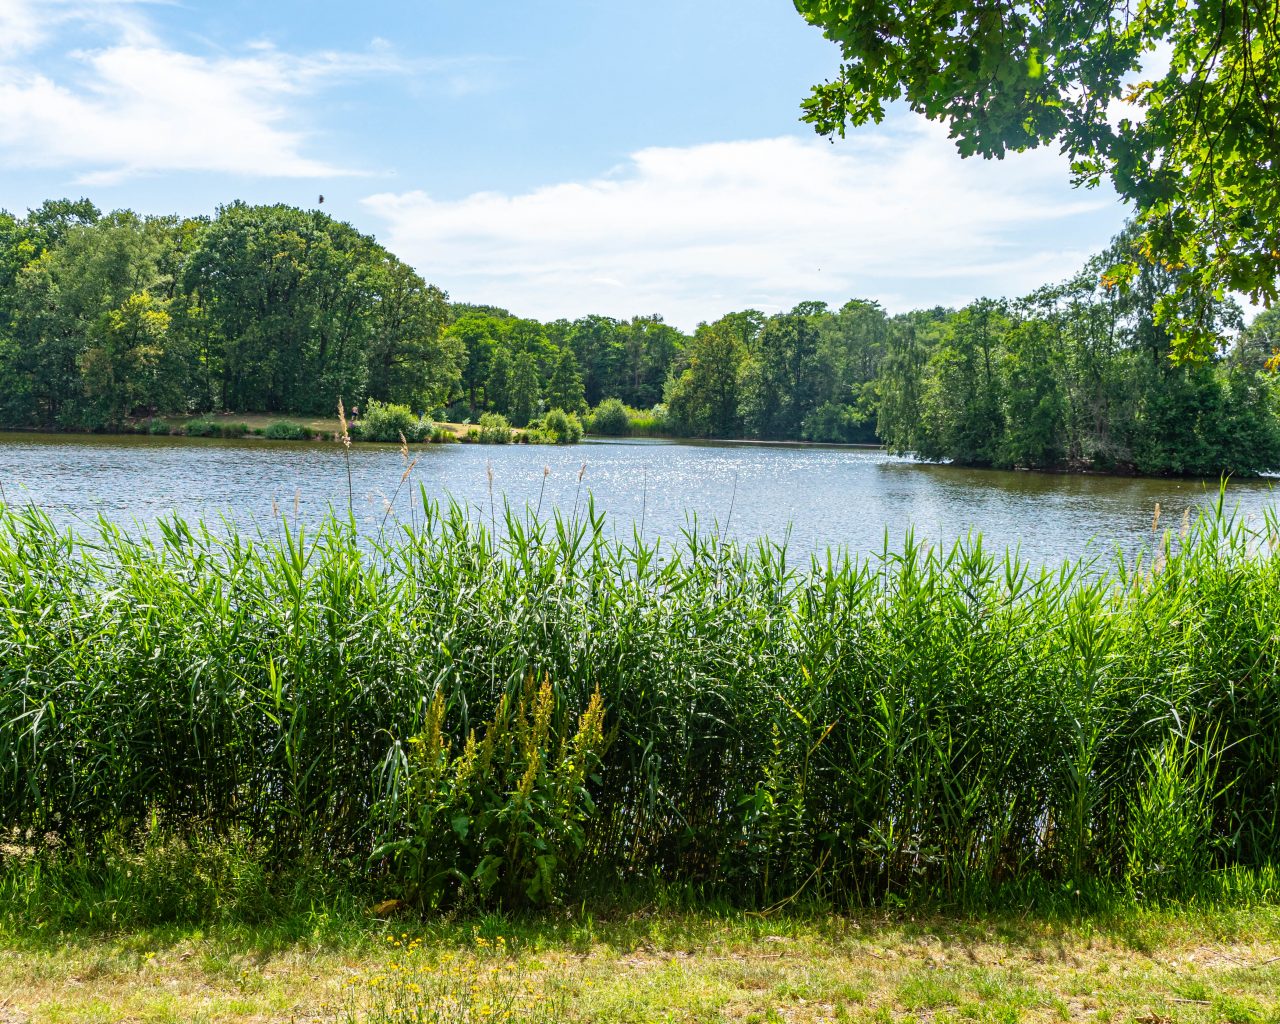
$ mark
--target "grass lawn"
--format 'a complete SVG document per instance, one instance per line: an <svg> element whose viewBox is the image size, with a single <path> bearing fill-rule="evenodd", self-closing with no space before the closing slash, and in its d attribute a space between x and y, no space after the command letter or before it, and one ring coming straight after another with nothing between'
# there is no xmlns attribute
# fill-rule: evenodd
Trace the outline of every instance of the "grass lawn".
<svg viewBox="0 0 1280 1024"><path fill-rule="evenodd" d="M324 917L258 928L167 929L98 936L11 932L0 937L0 1024L84 1021L189 1022L358 1020L667 1022L972 1021L1223 1022L1280 1022L1280 909L1194 913L1132 911L1120 917L1067 924L1005 917L972 919L866 915L773 917L642 912L607 921L569 918L515 923L492 917L464 924L376 920L335 923Z"/></svg>

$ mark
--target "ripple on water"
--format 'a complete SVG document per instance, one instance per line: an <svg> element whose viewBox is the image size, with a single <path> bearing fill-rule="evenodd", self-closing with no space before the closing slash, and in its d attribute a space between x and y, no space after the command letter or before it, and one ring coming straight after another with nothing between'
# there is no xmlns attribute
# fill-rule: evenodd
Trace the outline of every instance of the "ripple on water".
<svg viewBox="0 0 1280 1024"><path fill-rule="evenodd" d="M613 532L626 538L642 521L645 535L675 541L694 523L747 542L786 539L792 560L834 548L860 554L900 546L908 528L929 541L947 543L975 531L992 547L1016 546L1034 564L1125 550L1130 556L1149 540L1152 511L1159 501L1167 524L1175 527L1184 510L1216 499L1217 482L986 471L923 464L869 450L630 441L555 447L449 445L415 449L414 487L403 487L396 501L396 513L407 517L418 484L433 498L459 500L487 519L490 513L488 469L493 468L494 502L571 512L591 499ZM188 519L228 520L243 526L270 523L273 501L290 512L296 499L303 521L315 522L331 507L347 507L347 472L342 450L332 444L170 438L0 434L0 482L10 503L35 501L61 525L84 526L99 515L124 525L147 524L175 512ZM395 446L356 446L350 454L357 513L369 529L376 529L402 475L403 463ZM1275 505L1274 481L1235 481L1230 485L1227 503L1256 518Z"/></svg>

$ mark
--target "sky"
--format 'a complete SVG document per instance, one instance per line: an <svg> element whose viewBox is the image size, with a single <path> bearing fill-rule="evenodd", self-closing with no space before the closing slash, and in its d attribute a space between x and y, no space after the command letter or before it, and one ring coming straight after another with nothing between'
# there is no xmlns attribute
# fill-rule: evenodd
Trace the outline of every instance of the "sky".
<svg viewBox="0 0 1280 1024"><path fill-rule="evenodd" d="M736 309L785 310L804 300L875 299L893 312L934 305L958 306L983 295L1012 297L1069 276L1121 228L1126 212L1110 190L1072 190L1066 160L1049 148L994 161L960 159L941 126L895 108L883 123L830 143L797 119L806 90L838 68L838 50L797 15L789 0L521 0L0 0L0 206L18 214L50 197L87 196L104 209L127 207L142 213L210 214L230 200L315 206L373 236L458 301L489 303L540 319L659 314L683 330Z"/></svg>

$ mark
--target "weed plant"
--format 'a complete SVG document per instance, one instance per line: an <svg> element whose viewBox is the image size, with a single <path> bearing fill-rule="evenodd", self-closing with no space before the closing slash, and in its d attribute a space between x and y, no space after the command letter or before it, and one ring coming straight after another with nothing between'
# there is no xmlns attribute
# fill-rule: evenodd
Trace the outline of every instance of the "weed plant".
<svg viewBox="0 0 1280 1024"><path fill-rule="evenodd" d="M38 867L171 840L197 850L224 837L272 872L308 865L363 878L376 894L434 907L462 897L510 903L656 883L763 908L809 899L866 906L920 898L983 903L999 892L1081 894L1116 885L1138 897L1165 898L1242 878L1273 878L1280 837L1280 523L1242 524L1219 505L1181 532L1158 535L1154 562L1036 570L971 538L944 550L907 540L871 558L795 565L771 542L743 548L691 527L679 548L610 539L596 514L543 521L507 509L504 529L424 498L414 523L362 544L349 520L334 518L313 535L282 520L275 539L169 520L151 537L130 536L103 520L92 537L60 533L37 508L0 508L0 803L0 857ZM459 765L524 715L523 740L462 778ZM602 741L574 753L586 716L598 713ZM524 805L517 798L526 772L534 772Z"/></svg>

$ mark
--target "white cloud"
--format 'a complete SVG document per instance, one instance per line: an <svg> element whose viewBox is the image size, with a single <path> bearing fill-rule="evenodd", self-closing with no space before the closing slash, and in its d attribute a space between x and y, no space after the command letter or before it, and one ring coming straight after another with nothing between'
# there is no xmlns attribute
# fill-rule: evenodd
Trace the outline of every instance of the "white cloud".
<svg viewBox="0 0 1280 1024"><path fill-rule="evenodd" d="M81 89L70 88L40 73L0 71L0 151L9 166L76 167L85 183L108 183L139 172L198 170L299 177L339 174L339 170L302 154L303 135L284 127L290 113L281 100L299 89L277 54L212 60L157 48L118 46L76 55L90 72Z"/></svg>
<svg viewBox="0 0 1280 1024"><path fill-rule="evenodd" d="M140 5L166 2L166 0L0 0L0 58L7 58L37 49L54 38L59 29L71 23L78 23L112 31L121 41L136 45L151 43L154 39L145 21L137 11Z"/></svg>
<svg viewBox="0 0 1280 1024"><path fill-rule="evenodd" d="M308 132L299 129L301 102L336 81L378 74L431 74L447 78L449 88L466 76L467 60L406 62L382 39L363 52L327 51L304 55L284 53L265 41L250 45L242 55L198 55L169 48L155 36L132 0L0 0L0 165L15 168L69 168L82 183L111 183L136 174L176 171L207 171L250 176L325 177L359 172L308 155ZM62 54L71 69L58 74L43 57L71 24L80 33L109 36L107 43Z"/></svg>
<svg viewBox="0 0 1280 1024"><path fill-rule="evenodd" d="M387 224L383 241L459 299L496 302L528 315L548 318L597 312L620 316L659 311L684 328L739 308L784 309L803 299L878 298L891 308L963 302L980 294L1014 295L1076 271L1093 243L1065 247L1055 239L1074 217L1105 221L1096 243L1103 244L1120 219L1110 195L1069 191L1064 161L1044 150L996 162L960 159L940 128L924 121L902 119L891 128L858 132L839 145L796 137L641 150L624 166L596 179L555 185L520 194L480 193L449 202L419 191L369 196L363 203Z"/></svg>

